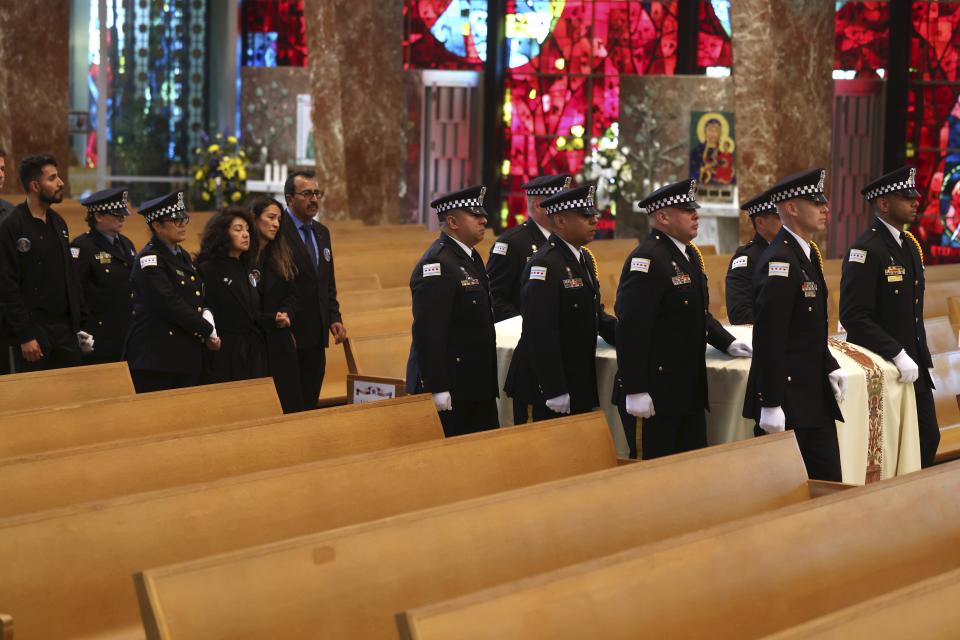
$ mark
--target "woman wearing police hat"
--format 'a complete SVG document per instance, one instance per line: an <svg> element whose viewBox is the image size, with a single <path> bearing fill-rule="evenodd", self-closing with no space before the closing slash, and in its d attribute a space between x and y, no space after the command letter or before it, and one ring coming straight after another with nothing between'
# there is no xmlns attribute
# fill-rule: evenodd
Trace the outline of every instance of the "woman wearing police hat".
<svg viewBox="0 0 960 640"><path fill-rule="evenodd" d="M213 325L203 314L204 301L202 281L190 257L179 245L186 237L189 218L184 205L182 193L177 192L143 203L137 213L143 216L154 235L137 256L131 276L134 289L134 316L126 346L126 357L137 393L190 386L199 383L204 345L211 350L219 350L220 342Z"/></svg>

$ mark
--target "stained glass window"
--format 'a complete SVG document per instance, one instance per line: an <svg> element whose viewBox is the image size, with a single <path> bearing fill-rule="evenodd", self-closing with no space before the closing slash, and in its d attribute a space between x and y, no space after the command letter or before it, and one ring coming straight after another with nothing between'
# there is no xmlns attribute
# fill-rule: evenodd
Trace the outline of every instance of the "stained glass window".
<svg viewBox="0 0 960 640"><path fill-rule="evenodd" d="M705 2L700 5L700 27L698 37L698 46L697 65L704 68L725 69L728 75L732 62L732 55L730 7L730 0L713 0L709 2Z"/></svg>
<svg viewBox="0 0 960 640"><path fill-rule="evenodd" d="M285 66L302 67L307 65L306 31L303 0L244 0L242 7L243 55L243 66L268 67Z"/></svg>
<svg viewBox="0 0 960 640"><path fill-rule="evenodd" d="M844 1L838 2L835 23L835 60L834 69L841 72L837 77L847 78L860 77L883 77L888 61L889 26L890 18L889 4L885 2L854 2Z"/></svg>
<svg viewBox="0 0 960 640"><path fill-rule="evenodd" d="M405 33L403 45L405 68L417 68L471 70L482 69L486 56L486 42L487 0L406 0L404 7Z"/></svg>

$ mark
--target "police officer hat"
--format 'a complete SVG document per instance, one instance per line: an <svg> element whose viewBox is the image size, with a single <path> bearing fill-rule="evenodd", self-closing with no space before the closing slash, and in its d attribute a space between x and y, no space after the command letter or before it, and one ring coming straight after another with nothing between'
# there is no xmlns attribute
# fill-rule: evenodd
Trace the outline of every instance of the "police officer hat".
<svg viewBox="0 0 960 640"><path fill-rule="evenodd" d="M881 196L892 194L912 198L919 198L921 194L917 191L915 181L916 171L915 167L903 167L881 177L865 186L860 192L869 201L873 201Z"/></svg>
<svg viewBox="0 0 960 640"><path fill-rule="evenodd" d="M775 204L796 198L802 198L820 204L826 204L828 201L824 193L825 169L819 168L791 175L781 180L767 191L770 201Z"/></svg>
<svg viewBox="0 0 960 640"><path fill-rule="evenodd" d="M690 210L700 209L700 205L696 202L697 188L697 181L693 179L688 179L666 185L658 189L639 202L638 206L650 214L669 207Z"/></svg>
<svg viewBox="0 0 960 640"><path fill-rule="evenodd" d="M184 204L184 197L182 192L174 192L163 196L143 202L138 209L138 213L144 216L148 224L156 221L167 220L190 219Z"/></svg>
<svg viewBox="0 0 960 640"><path fill-rule="evenodd" d="M81 200L81 204L86 207L88 214L93 214L98 213L119 216L127 216L131 214L128 208L128 192L126 188L115 188L98 191Z"/></svg>
<svg viewBox="0 0 960 640"><path fill-rule="evenodd" d="M461 210L479 217L489 215L484 208L484 201L486 190L486 186L478 185L445 195L432 201L429 205L435 209L438 216L442 217L445 213L455 210Z"/></svg>
<svg viewBox="0 0 960 640"><path fill-rule="evenodd" d="M776 207L771 201L767 192L763 192L741 205L741 209L749 215L751 219L761 215L777 213Z"/></svg>
<svg viewBox="0 0 960 640"><path fill-rule="evenodd" d="M587 185L579 187L561 191L545 199L541 204L547 215L570 212L576 212L585 215L600 216L595 206L595 186Z"/></svg>
<svg viewBox="0 0 960 640"><path fill-rule="evenodd" d="M572 181L572 177L568 174L562 174L558 175L545 175L536 177L521 185L527 196L549 196L554 195L566 189L570 188Z"/></svg>

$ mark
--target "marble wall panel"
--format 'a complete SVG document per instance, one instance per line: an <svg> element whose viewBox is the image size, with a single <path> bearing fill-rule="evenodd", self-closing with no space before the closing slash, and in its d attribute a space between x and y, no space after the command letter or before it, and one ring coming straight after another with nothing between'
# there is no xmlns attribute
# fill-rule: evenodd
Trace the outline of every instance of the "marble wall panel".
<svg viewBox="0 0 960 640"><path fill-rule="evenodd" d="M294 166L296 158L296 135L297 95L310 93L310 70L303 67L243 67L242 72L241 111L241 130L244 143L252 148L254 161L259 162L259 148L266 146L269 160ZM256 175L257 180L262 176Z"/></svg>

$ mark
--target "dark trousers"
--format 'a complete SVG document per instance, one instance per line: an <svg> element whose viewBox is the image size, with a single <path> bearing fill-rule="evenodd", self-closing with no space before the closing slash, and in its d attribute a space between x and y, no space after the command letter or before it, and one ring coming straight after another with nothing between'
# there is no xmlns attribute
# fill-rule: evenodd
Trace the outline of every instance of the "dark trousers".
<svg viewBox="0 0 960 640"><path fill-rule="evenodd" d="M829 425L819 428L793 429L809 478L815 480L842 482L842 471L837 433L835 424L832 420ZM754 430L755 436L767 434L756 424Z"/></svg>
<svg viewBox="0 0 960 640"><path fill-rule="evenodd" d="M935 463L935 458L940 439L940 433L935 408L935 404L932 389L920 390L915 388L921 457L921 466L925 468L931 466Z"/></svg>
<svg viewBox="0 0 960 640"><path fill-rule="evenodd" d="M500 427L496 399L476 401L461 400L454 397L452 410L438 412L439 413L445 436L450 437L494 429Z"/></svg>
<svg viewBox="0 0 960 640"><path fill-rule="evenodd" d="M303 392L301 386L299 366L297 353L289 328L268 331L266 339L268 367L272 378L282 407L285 414L303 411Z"/></svg>
<svg viewBox="0 0 960 640"><path fill-rule="evenodd" d="M695 414L687 416L654 416L643 420L641 431L642 459L646 460L707 447L705 412L700 411ZM636 459L638 454L636 434L637 428L637 418L627 413L622 404L618 409L629 449L630 459Z"/></svg>
<svg viewBox="0 0 960 640"><path fill-rule="evenodd" d="M325 372L325 350L322 343L314 347L297 349L297 356L300 379L301 396L303 401L303 410L311 410L316 408Z"/></svg>
<svg viewBox="0 0 960 640"><path fill-rule="evenodd" d="M131 376L136 392L143 393L182 388L198 385L199 380L199 374L189 374L146 370L132 369Z"/></svg>
<svg viewBox="0 0 960 640"><path fill-rule="evenodd" d="M34 327L37 334L37 340L43 354L42 358L36 362L28 362L23 358L20 343L12 345L15 372L23 372L38 371L77 366L81 364L81 354L76 334L71 328L69 320L51 322Z"/></svg>

